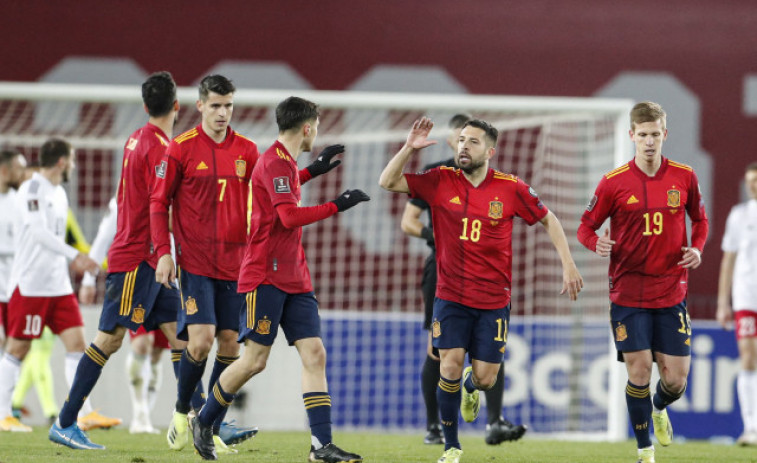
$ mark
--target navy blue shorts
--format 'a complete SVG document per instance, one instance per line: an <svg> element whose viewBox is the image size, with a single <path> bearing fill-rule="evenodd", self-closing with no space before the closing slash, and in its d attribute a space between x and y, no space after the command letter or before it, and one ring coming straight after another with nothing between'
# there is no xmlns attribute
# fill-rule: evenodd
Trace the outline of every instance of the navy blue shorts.
<svg viewBox="0 0 757 463"><path fill-rule="evenodd" d="M510 315L510 305L499 309L486 310L473 308L451 301L435 298L434 305L433 321L431 327L433 347L440 349L463 348L469 352L469 358L491 363L501 363L504 359Z"/></svg>
<svg viewBox="0 0 757 463"><path fill-rule="evenodd" d="M245 294L245 304L239 314L239 342L248 339L262 345L271 346L276 338L279 324L283 330L289 345L293 345L298 340L313 337L321 337L320 320L317 301L313 292L290 294L280 290L272 285L260 285L254 290Z"/></svg>
<svg viewBox="0 0 757 463"><path fill-rule="evenodd" d="M106 280L105 300L101 314L98 329L105 332L110 332L118 325L123 326L135 332L142 325L149 331L157 328L164 323L175 322L181 305L178 288L169 289L155 281L155 270L143 261L133 270L129 272L118 272L108 273Z"/></svg>
<svg viewBox="0 0 757 463"><path fill-rule="evenodd" d="M618 359L622 361L622 352L632 352L646 350L676 356L691 356L691 322L686 309L686 300L672 307L653 309L647 309L621 306L611 303L611 326L618 355Z"/></svg>
<svg viewBox="0 0 757 463"><path fill-rule="evenodd" d="M196 275L184 270L180 266L178 270L182 305L177 320L177 337L182 340L188 340L187 326L194 324L207 324L216 326L216 331L227 330L239 331L238 314L243 304L243 295L237 293L237 282Z"/></svg>

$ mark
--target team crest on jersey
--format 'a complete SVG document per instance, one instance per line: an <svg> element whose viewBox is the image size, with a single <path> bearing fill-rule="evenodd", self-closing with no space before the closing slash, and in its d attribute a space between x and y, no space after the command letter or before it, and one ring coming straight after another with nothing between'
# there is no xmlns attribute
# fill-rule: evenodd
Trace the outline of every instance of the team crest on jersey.
<svg viewBox="0 0 757 463"><path fill-rule="evenodd" d="M615 338L617 342L621 342L627 339L628 338L627 331L625 325L621 324L615 328Z"/></svg>
<svg viewBox="0 0 757 463"><path fill-rule="evenodd" d="M285 177L277 177L273 179L274 187L274 191L277 193L290 193L291 189L289 183L289 178L284 176Z"/></svg>
<svg viewBox="0 0 757 463"><path fill-rule="evenodd" d="M667 191L667 205L670 207L679 207L680 205L680 193L678 190L672 189Z"/></svg>
<svg viewBox="0 0 757 463"><path fill-rule="evenodd" d="M145 310L140 303L138 306L132 309L132 314L131 321L135 323L140 324L144 323L144 318Z"/></svg>
<svg viewBox="0 0 757 463"><path fill-rule="evenodd" d="M28 209L30 212L34 212L39 210L39 205L38 200L34 199L28 201Z"/></svg>
<svg viewBox="0 0 757 463"><path fill-rule="evenodd" d="M432 337L437 338L441 336L441 329L440 322L435 320L432 324Z"/></svg>
<svg viewBox="0 0 757 463"><path fill-rule="evenodd" d="M489 211L488 216L493 219L501 219L503 216L503 203L500 201L491 201L489 204Z"/></svg>
<svg viewBox="0 0 757 463"><path fill-rule="evenodd" d="M161 161L161 163L157 166L155 166L156 176L164 180L167 167L167 162L165 161Z"/></svg>
<svg viewBox="0 0 757 463"><path fill-rule="evenodd" d="M246 161L242 159L237 159L239 160L235 160L236 174L239 177L244 177L246 173Z"/></svg>
<svg viewBox="0 0 757 463"><path fill-rule="evenodd" d="M255 330L255 332L262 335L266 335L270 334L271 322L269 319L266 318L258 320L257 326Z"/></svg>
<svg viewBox="0 0 757 463"><path fill-rule="evenodd" d="M192 315L197 313L198 311L198 307L195 298L191 297L188 297L185 305L186 309L187 315Z"/></svg>

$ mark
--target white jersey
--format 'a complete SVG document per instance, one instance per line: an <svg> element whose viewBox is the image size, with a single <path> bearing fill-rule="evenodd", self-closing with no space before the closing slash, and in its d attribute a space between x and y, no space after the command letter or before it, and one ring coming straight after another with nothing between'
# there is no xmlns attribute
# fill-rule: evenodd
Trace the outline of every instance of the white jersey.
<svg viewBox="0 0 757 463"><path fill-rule="evenodd" d="M102 219L98 228L97 234L93 242L89 252L90 257L99 264L102 264L106 258L110 247L117 231L117 202L114 196L109 202L108 211ZM88 272L85 272L82 281L82 286L94 286L96 281L96 277Z"/></svg>
<svg viewBox="0 0 757 463"><path fill-rule="evenodd" d="M9 302L9 283L14 250L13 236L14 220L18 218L18 213L16 210L15 197L16 191L12 188L6 193L0 193L0 302Z"/></svg>
<svg viewBox="0 0 757 463"><path fill-rule="evenodd" d="M32 178L21 185L16 196L16 203L19 214L19 220L15 229L16 237L16 251L12 267L12 282L11 293L17 284L21 295L29 297L51 297L72 294L73 290L70 279L67 260L73 260L79 251L65 243L66 226L68 211L68 201L66 193L62 186L56 186L39 173L35 173Z"/></svg>
<svg viewBox="0 0 757 463"><path fill-rule="evenodd" d="M733 277L732 298L732 305L734 310L740 310L749 309L757 312L757 200L752 200L733 207L728 217L722 244L722 251L737 252Z"/></svg>

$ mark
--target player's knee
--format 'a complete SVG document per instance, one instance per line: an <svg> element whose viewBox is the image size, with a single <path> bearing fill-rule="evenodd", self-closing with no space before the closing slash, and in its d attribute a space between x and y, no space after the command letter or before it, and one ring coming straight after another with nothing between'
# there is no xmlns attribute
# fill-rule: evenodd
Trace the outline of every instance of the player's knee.
<svg viewBox="0 0 757 463"><path fill-rule="evenodd" d="M31 341L24 342L10 338L5 346L6 352L20 361L24 359L28 353L30 349Z"/></svg>
<svg viewBox="0 0 757 463"><path fill-rule="evenodd" d="M326 349L322 346L315 346L302 353L302 363L304 368L311 371L320 370L324 370L326 363Z"/></svg>
<svg viewBox="0 0 757 463"><path fill-rule="evenodd" d="M481 378L474 377L474 383L482 390L488 390L494 387L496 380L496 375L488 376Z"/></svg>
<svg viewBox="0 0 757 463"><path fill-rule="evenodd" d="M682 377L677 377L667 378L663 383L664 388L671 394L675 396L680 396L685 392L687 384L686 377L684 376Z"/></svg>
<svg viewBox="0 0 757 463"><path fill-rule="evenodd" d="M194 338L190 337L187 349L192 357L193 358L198 361L204 361L208 356L213 344L213 336L198 336Z"/></svg>

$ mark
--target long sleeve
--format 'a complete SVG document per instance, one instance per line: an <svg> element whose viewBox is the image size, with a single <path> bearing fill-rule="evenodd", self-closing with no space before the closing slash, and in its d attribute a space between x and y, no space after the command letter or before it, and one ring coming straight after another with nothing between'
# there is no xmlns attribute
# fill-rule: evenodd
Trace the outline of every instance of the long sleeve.
<svg viewBox="0 0 757 463"><path fill-rule="evenodd" d="M339 211L333 202L329 202L321 205L308 207L299 207L295 204L291 203L282 203L276 206L276 210L282 223L285 227L290 229L307 225L334 215Z"/></svg>

